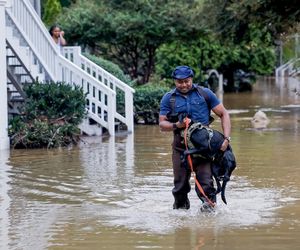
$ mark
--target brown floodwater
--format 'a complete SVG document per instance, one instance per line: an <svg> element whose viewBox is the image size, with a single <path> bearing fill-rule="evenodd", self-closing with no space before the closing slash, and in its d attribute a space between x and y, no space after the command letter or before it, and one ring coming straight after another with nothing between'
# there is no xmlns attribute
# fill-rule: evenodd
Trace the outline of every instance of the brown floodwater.
<svg viewBox="0 0 300 250"><path fill-rule="evenodd" d="M22 150L0 151L0 249L58 249L169 249L184 250L188 249L261 250L300 249L300 155L299 151L300 145L300 83L291 79L275 83L274 79L262 78L255 84L253 92L225 94L222 100L230 112L232 121L232 145L238 164L226 191L228 205L223 204L219 196L216 212L212 214L204 214L199 211L200 203L194 191L190 193L191 209L187 211L172 209L173 198L171 192L172 186L171 149L171 134L160 132L158 126L136 126L134 134L111 137L84 137L79 146L52 150ZM263 110L271 121L265 130L256 130L251 127L251 119L257 110ZM215 121L214 128L220 128L220 121Z"/></svg>

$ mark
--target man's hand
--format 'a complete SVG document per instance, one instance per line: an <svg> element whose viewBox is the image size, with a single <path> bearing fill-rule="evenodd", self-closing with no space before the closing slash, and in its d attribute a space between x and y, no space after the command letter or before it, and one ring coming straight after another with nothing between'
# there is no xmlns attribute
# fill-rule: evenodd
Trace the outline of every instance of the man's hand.
<svg viewBox="0 0 300 250"><path fill-rule="evenodd" d="M176 122L176 127L180 129L187 127L186 126L185 119L189 119L187 118L185 118L182 122L180 121Z"/></svg>
<svg viewBox="0 0 300 250"><path fill-rule="evenodd" d="M179 121L176 124L178 129L186 128L186 125L190 123L191 120L190 119L186 113L180 113L178 117Z"/></svg>
<svg viewBox="0 0 300 250"><path fill-rule="evenodd" d="M225 152L229 144L229 141L226 139L225 138L221 146L220 150L224 152Z"/></svg>

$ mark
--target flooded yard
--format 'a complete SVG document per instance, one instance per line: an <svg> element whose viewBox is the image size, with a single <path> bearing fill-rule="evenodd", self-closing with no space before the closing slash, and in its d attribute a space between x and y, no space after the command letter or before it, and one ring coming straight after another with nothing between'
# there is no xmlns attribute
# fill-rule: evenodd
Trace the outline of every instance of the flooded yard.
<svg viewBox="0 0 300 250"><path fill-rule="evenodd" d="M173 197L171 192L173 185L171 161L171 146L172 134L160 132L158 126L136 126L134 134L113 137L84 137L79 146L52 150L21 150L1 151L0 156L0 249L90 249L169 249L184 250L188 249L257 250L264 249L268 250L299 249L300 241L300 153L300 97L298 93L300 83L291 79L277 82L269 78L262 78L255 84L253 92L224 94L223 101L232 116L232 146L237 159L238 166L227 186L226 194L228 205L223 204L219 196L216 212L212 214L204 214L199 211L200 203L193 189L190 194L191 209L187 211L172 209ZM254 130L251 125L251 119L257 110L264 110L271 122L265 130ZM221 122L215 121L213 127L219 130Z"/></svg>

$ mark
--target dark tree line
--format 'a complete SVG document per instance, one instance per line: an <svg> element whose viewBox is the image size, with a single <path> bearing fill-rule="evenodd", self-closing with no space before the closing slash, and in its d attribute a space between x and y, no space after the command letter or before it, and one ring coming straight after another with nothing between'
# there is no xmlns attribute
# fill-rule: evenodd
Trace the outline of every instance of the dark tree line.
<svg viewBox="0 0 300 250"><path fill-rule="evenodd" d="M299 22L299 9L296 0L279 1L265 0L188 0L142 0L132 1L110 0L71 1L61 0L65 7L57 21L62 25L69 43L81 45L86 51L113 61L117 64L134 80L139 84L144 84L150 81L152 76L167 77L171 68L177 64L191 64L201 76L207 68L215 68L222 72L229 68L240 68L260 74L270 74L273 70L275 63L275 40L281 39L284 34L292 32Z"/></svg>

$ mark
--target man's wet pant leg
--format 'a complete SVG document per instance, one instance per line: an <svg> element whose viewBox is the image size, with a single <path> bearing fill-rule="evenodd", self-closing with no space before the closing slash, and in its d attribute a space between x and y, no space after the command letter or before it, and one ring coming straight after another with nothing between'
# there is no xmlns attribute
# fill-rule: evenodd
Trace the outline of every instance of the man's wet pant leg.
<svg viewBox="0 0 300 250"><path fill-rule="evenodd" d="M182 160L181 156L182 152L178 151L175 149L173 149L172 161L173 161L174 186L172 192L175 200L173 206L174 209L189 209L190 207L190 203L188 197L188 193L190 192L191 188L189 181L190 179L191 173L190 171Z"/></svg>
<svg viewBox="0 0 300 250"><path fill-rule="evenodd" d="M216 190L214 187L214 183L212 174L211 169L211 163L207 161L201 160L199 161L194 161L195 165L194 168L195 174L196 172L196 177L198 181L202 187L206 196L213 202L215 203L216 201L216 193L215 195ZM204 203L206 200L205 198L196 185L195 184L195 189L198 196Z"/></svg>

